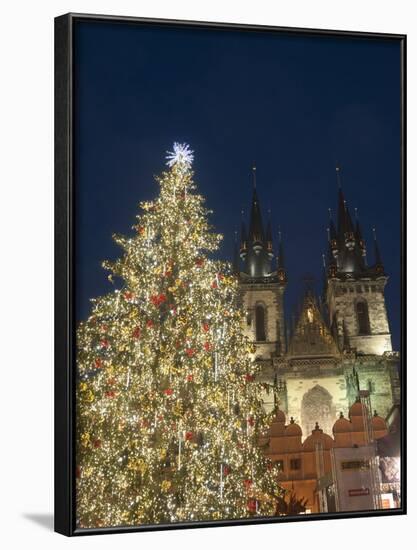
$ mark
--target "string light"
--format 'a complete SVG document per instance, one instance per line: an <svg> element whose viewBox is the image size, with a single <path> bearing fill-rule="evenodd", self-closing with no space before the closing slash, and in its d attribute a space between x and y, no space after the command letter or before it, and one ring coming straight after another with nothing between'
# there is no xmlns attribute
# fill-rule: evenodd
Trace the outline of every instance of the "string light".
<svg viewBox="0 0 417 550"><path fill-rule="evenodd" d="M203 197L196 193L192 170L193 153L188 146L175 144L168 160L169 169L157 179L161 191L155 200L141 203L142 212L138 217L134 237L113 236L124 252L116 261L103 264L115 279L123 281L123 287L93 300L91 315L77 327L77 471L76 506L78 527L85 528L238 518L275 514L277 500L283 492L276 483L278 472L265 458L258 444L271 420L262 407L261 386L255 380L260 367L250 358L255 349L241 334L243 314L238 303L238 283L228 265L210 258L218 248L222 236L211 232Z"/></svg>

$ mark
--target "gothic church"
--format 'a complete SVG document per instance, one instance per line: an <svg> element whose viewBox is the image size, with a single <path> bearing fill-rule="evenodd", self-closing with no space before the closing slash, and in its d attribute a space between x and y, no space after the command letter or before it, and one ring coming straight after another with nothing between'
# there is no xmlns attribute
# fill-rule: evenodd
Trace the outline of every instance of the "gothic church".
<svg viewBox="0 0 417 550"><path fill-rule="evenodd" d="M328 256L323 258L324 281L323 296L318 300L311 288L306 288L301 309L291 327L287 327L284 312L284 296L288 281L281 236L280 235L275 259L270 220L264 228L254 172L254 188L248 227L242 220L240 247L236 254L234 266L240 280L240 294L246 313L244 333L256 346L255 359L262 363L262 380L273 386L276 390L264 395L265 407L270 410L278 400L280 409L301 426L304 438L310 435L318 423L325 433L330 433L340 413L347 415L362 389L369 392L372 409L385 418L400 401L399 354L392 349L384 292L388 277L385 271L375 234L373 263L369 266L366 259L366 247L358 220L353 222L343 192L340 179L340 168L337 168L338 190L337 224L331 218L328 229Z"/></svg>

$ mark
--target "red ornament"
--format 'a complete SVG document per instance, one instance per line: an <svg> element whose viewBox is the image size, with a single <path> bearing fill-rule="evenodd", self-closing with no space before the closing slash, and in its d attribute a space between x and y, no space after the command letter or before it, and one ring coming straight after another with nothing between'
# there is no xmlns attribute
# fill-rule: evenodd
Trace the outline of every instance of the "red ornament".
<svg viewBox="0 0 417 550"><path fill-rule="evenodd" d="M206 351L210 351L211 350L211 346L210 342L205 342L204 347L204 348Z"/></svg>
<svg viewBox="0 0 417 550"><path fill-rule="evenodd" d="M133 338L138 339L139 339L141 335L141 331L140 327L136 327L133 332L132 334Z"/></svg>
<svg viewBox="0 0 417 550"><path fill-rule="evenodd" d="M246 489L248 489L252 486L252 482L253 483L251 479L245 479L243 482Z"/></svg>
<svg viewBox="0 0 417 550"><path fill-rule="evenodd" d="M254 375L248 374L246 374L245 378L247 382L251 382L254 381L255 378Z"/></svg>
<svg viewBox="0 0 417 550"><path fill-rule="evenodd" d="M185 440L188 441L192 439L193 437L193 432L189 431L188 430L185 434Z"/></svg>
<svg viewBox="0 0 417 550"><path fill-rule="evenodd" d="M146 324L147 327L149 328L153 327L154 323L152 320L148 320Z"/></svg>
<svg viewBox="0 0 417 550"><path fill-rule="evenodd" d="M223 469L223 475L226 476L230 474L230 468L228 466L224 466Z"/></svg>
<svg viewBox="0 0 417 550"><path fill-rule="evenodd" d="M106 349L106 348L110 347L108 346L110 345L108 340L107 339L103 339L100 343L101 347Z"/></svg>
<svg viewBox="0 0 417 550"><path fill-rule="evenodd" d="M208 332L210 327L209 328L209 324L207 323L203 323L202 328L203 326L203 331L206 332Z"/></svg>
<svg viewBox="0 0 417 550"><path fill-rule="evenodd" d="M128 291L126 291L123 295L126 300L129 301L133 300L134 298L134 294L132 292Z"/></svg>
<svg viewBox="0 0 417 550"><path fill-rule="evenodd" d="M188 374L186 379L188 382L192 382L193 380L193 376L192 374Z"/></svg>
<svg viewBox="0 0 417 550"><path fill-rule="evenodd" d="M163 393L168 396L171 396L173 393L173 389L169 388L167 389L165 389Z"/></svg>
<svg viewBox="0 0 417 550"><path fill-rule="evenodd" d="M254 499L249 499L247 503L247 507L248 511L253 513L256 512L257 505L257 501Z"/></svg>
<svg viewBox="0 0 417 550"><path fill-rule="evenodd" d="M197 261L196 259L195 263L197 267L202 267L204 264L204 259L202 258L197 258Z"/></svg>
<svg viewBox="0 0 417 550"><path fill-rule="evenodd" d="M248 423L250 426L254 426L255 422L253 417L252 416L248 418Z"/></svg>
<svg viewBox="0 0 417 550"><path fill-rule="evenodd" d="M163 303L166 301L166 295L164 294L159 294L155 295L152 295L150 298L151 303L155 306L158 307Z"/></svg>
<svg viewBox="0 0 417 550"><path fill-rule="evenodd" d="M114 398L115 396L115 392L111 390L105 392L105 396L109 398Z"/></svg>
<svg viewBox="0 0 417 550"><path fill-rule="evenodd" d="M96 358L94 362L94 366L97 370L98 369L102 368L102 362L100 358Z"/></svg>
<svg viewBox="0 0 417 550"><path fill-rule="evenodd" d="M188 356L188 357L192 357L195 353L195 350L193 348L189 348L185 350L185 351Z"/></svg>
<svg viewBox="0 0 417 550"><path fill-rule="evenodd" d="M145 231L145 228L142 226L138 226L138 233L141 235L143 235Z"/></svg>
<svg viewBox="0 0 417 550"><path fill-rule="evenodd" d="M102 440L99 439L95 440L93 444L94 448L100 448L101 446L101 441Z"/></svg>
<svg viewBox="0 0 417 550"><path fill-rule="evenodd" d="M216 289L218 288L218 285L216 280L211 283L211 288Z"/></svg>

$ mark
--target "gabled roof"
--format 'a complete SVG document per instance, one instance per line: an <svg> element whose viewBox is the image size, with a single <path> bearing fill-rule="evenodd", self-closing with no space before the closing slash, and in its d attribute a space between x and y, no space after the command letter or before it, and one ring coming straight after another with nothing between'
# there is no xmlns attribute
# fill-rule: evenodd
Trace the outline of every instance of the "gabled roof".
<svg viewBox="0 0 417 550"><path fill-rule="evenodd" d="M324 320L316 301L314 294L310 291L306 291L303 301L301 312L296 322L294 330L289 346L289 355L294 356L338 356L339 352L338 347L332 335L328 326Z"/></svg>

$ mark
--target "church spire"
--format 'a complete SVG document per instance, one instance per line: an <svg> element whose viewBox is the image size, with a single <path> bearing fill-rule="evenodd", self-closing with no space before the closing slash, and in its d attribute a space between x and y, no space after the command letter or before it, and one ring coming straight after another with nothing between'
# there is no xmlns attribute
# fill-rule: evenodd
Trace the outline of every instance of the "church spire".
<svg viewBox="0 0 417 550"><path fill-rule="evenodd" d="M329 208L329 218L328 237L329 247L331 255L335 258L337 258L338 252L338 238L335 226L333 221L331 208Z"/></svg>
<svg viewBox="0 0 417 550"><path fill-rule="evenodd" d="M273 258L273 249L272 236L271 215L271 211L272 210L268 209L268 219L266 233L266 245L268 254L271 259Z"/></svg>
<svg viewBox="0 0 417 550"><path fill-rule="evenodd" d="M343 192L341 180L341 167L338 163L336 166L336 172L338 188L338 231L340 239L343 235L346 241L348 241L354 232L352 220L350 214L345 197Z"/></svg>
<svg viewBox="0 0 417 550"><path fill-rule="evenodd" d="M242 271L242 276L248 276L255 279L276 276L273 272L271 263L274 257L272 231L272 226L269 214L265 231L263 223L261 207L258 195L256 176L256 166L252 166L252 198L249 222L249 229L247 233L242 219L241 242L240 255L244 263Z"/></svg>
<svg viewBox="0 0 417 550"><path fill-rule="evenodd" d="M358 210L359 209L355 208L355 219L356 223L355 228L355 238L360 250L364 262L365 264L366 258L366 247L365 242L363 238L361 229L359 221Z"/></svg>
<svg viewBox="0 0 417 550"><path fill-rule="evenodd" d="M247 252L247 246L248 248L247 240L246 227L244 221L244 211L242 208L241 213L241 227L240 248L240 257L244 260L246 256Z"/></svg>
<svg viewBox="0 0 417 550"><path fill-rule="evenodd" d="M332 211L330 207L328 210L329 212L329 240L337 240L337 235L336 230L333 219L332 215Z"/></svg>
<svg viewBox="0 0 417 550"><path fill-rule="evenodd" d="M353 222L342 187L341 168L339 164L336 165L336 175L338 190L337 230L332 218L331 211L328 231L329 237L329 246L335 262L329 262L329 271L335 274L354 273L361 273L365 268L365 258L366 250L359 223L356 216L356 226Z"/></svg>
<svg viewBox="0 0 417 550"><path fill-rule="evenodd" d="M286 281L287 280L287 276L285 268L284 250L281 230L279 230L279 243L277 261L277 271L278 279L282 282Z"/></svg>
<svg viewBox="0 0 417 550"><path fill-rule="evenodd" d="M248 239L250 243L258 243L263 244L265 239L264 234L261 211L258 197L255 185L256 185L256 179L254 179L254 185L252 201L250 222Z"/></svg>
<svg viewBox="0 0 417 550"><path fill-rule="evenodd" d="M384 272L384 268L380 251L376 235L376 230L377 229L373 228L374 244L375 265L375 268L376 272L381 274Z"/></svg>

